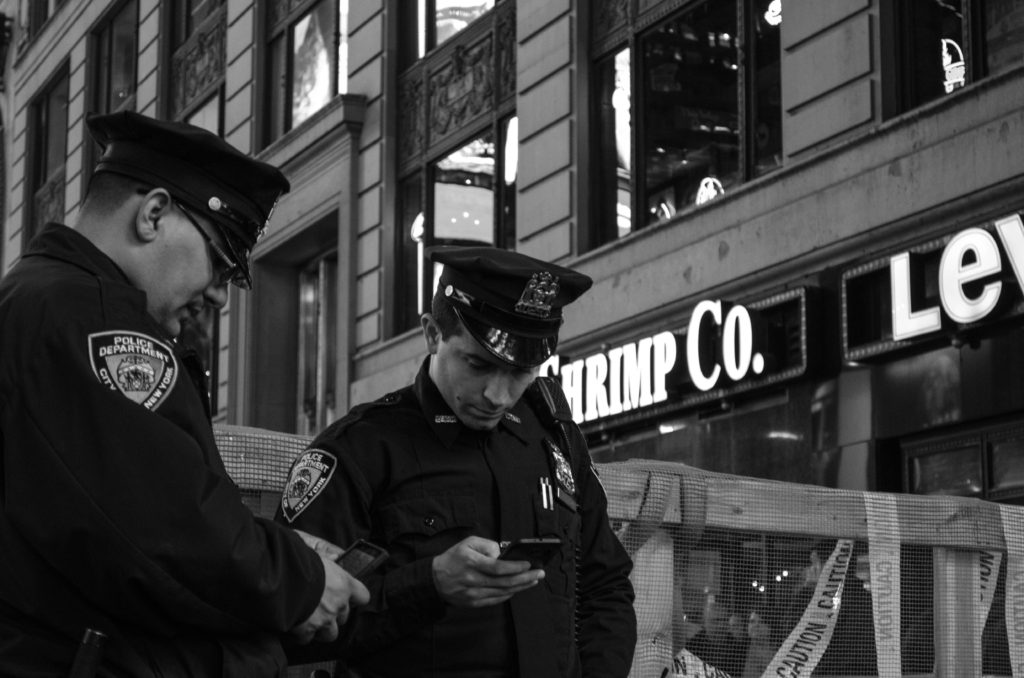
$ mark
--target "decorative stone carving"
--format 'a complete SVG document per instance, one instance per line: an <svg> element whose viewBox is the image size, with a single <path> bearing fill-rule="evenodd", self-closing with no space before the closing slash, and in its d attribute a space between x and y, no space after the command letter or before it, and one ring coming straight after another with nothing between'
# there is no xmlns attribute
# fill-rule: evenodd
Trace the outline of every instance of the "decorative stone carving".
<svg viewBox="0 0 1024 678"><path fill-rule="evenodd" d="M492 35L488 34L485 38L470 46L456 45L448 62L430 73L428 85L430 111L428 132L431 145L476 116L492 109L494 92L493 41Z"/></svg>
<svg viewBox="0 0 1024 678"><path fill-rule="evenodd" d="M193 33L173 55L171 79L172 85L171 98L172 110L175 117L199 100L223 80L226 61L226 12L223 8L212 15L207 22Z"/></svg>
<svg viewBox="0 0 1024 678"><path fill-rule="evenodd" d="M616 29L627 24L629 17L629 0L599 0L593 12L593 22L594 40L598 41L611 33Z"/></svg>

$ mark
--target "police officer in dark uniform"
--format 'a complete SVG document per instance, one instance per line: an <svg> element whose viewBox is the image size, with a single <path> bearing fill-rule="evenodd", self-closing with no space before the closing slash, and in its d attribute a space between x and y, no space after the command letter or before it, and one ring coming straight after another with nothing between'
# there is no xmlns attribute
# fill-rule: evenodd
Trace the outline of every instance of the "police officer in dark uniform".
<svg viewBox="0 0 1024 678"><path fill-rule="evenodd" d="M385 548L391 557L365 579L372 595L369 605L355 611L332 650L363 678L428 676L562 678L624 677L629 673L636 641L630 559L609 527L605 494L579 431L566 415L562 391L537 377L540 365L555 351L563 307L589 288L592 280L577 272L507 250L475 248L435 248L431 260L444 265L431 311L420 320L429 352L413 385L370 404L361 405L323 431L294 465L277 519L345 547L361 537ZM525 538L561 538L557 554L544 565L498 558L503 543ZM560 400L561 421L537 390L545 382L547 396ZM293 657L308 661L310 654L297 650Z"/></svg>
<svg viewBox="0 0 1024 678"><path fill-rule="evenodd" d="M214 135L192 126L126 113L91 117L87 125L103 150L75 229L50 223L27 245L20 260L0 285L0 676L66 676L86 628L106 636L98 676L255 677L280 675L287 665L278 635L290 631L298 641L333 639L350 606L368 600L366 589L294 531L250 514L219 458L206 407L204 377L175 339L205 307L225 304L228 284L251 285L248 257L287 181L277 169L247 157Z"/></svg>

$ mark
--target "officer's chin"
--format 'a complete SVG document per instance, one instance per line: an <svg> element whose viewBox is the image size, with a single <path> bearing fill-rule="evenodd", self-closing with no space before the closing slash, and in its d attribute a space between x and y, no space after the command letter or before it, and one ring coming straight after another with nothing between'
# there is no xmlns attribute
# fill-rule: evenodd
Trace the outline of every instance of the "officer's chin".
<svg viewBox="0 0 1024 678"><path fill-rule="evenodd" d="M478 417L465 416L461 419L462 423L468 428L483 431L489 431L495 429L501 420L501 416L493 419L485 419Z"/></svg>

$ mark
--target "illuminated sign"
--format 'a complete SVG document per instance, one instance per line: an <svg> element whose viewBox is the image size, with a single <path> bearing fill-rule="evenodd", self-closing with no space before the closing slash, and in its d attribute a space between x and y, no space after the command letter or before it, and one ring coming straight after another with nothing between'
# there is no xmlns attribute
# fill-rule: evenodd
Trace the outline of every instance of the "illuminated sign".
<svg viewBox="0 0 1024 678"><path fill-rule="evenodd" d="M782 4L781 0L772 0L769 4L768 8L764 14L764 19L770 26L777 26L781 24L782 20Z"/></svg>
<svg viewBox="0 0 1024 678"><path fill-rule="evenodd" d="M941 308L953 322L964 324L974 323L983 319L993 311L1000 299L1003 282L992 277L1001 272L1003 267L996 239L986 230L975 227L957 233L943 249L938 274L939 305L915 311L911 309L911 258L909 253L901 253L890 259L890 273L892 289L892 310L893 340L900 341L940 331L942 327ZM1024 226L1018 214L997 221L995 225L1019 284L1024 284L1022 273L1024 262ZM976 282L982 287L972 295L967 292L968 285Z"/></svg>
<svg viewBox="0 0 1024 678"><path fill-rule="evenodd" d="M713 177L706 177L701 180L696 196L695 201L695 205L702 205L714 199L719 196L724 194L724 187L718 179Z"/></svg>
<svg viewBox="0 0 1024 678"><path fill-rule="evenodd" d="M904 348L921 339L941 337L944 331L950 334L977 327L992 317L1020 314L1023 310L1008 302L1007 283L1024 290L1024 223L1018 213L994 221L994 229L971 227L912 251L905 251L845 272L843 276L843 330L844 352L846 360L858 360L895 349Z"/></svg>
<svg viewBox="0 0 1024 678"><path fill-rule="evenodd" d="M947 94L965 85L966 66L962 50L955 41L948 39L941 39L941 56L945 79L943 83L944 89Z"/></svg>
<svg viewBox="0 0 1024 678"><path fill-rule="evenodd" d="M555 355L542 366L541 375L560 373L564 390L572 408L576 422L590 421L665 401L668 397L666 378L675 366L677 354L676 338L672 332L667 331L560 366L560 357Z"/></svg>
<svg viewBox="0 0 1024 678"><path fill-rule="evenodd" d="M737 382L745 378L750 370L759 375L765 370L765 360L761 353L753 351L753 333L751 315L744 306L736 305L727 312L723 321L722 301L703 301L698 304L693 313L689 327L687 345L687 364L691 381L700 391L709 391L717 385L723 369L731 380ZM719 328L721 364L715 362L708 374L701 366L701 331L707 316Z"/></svg>
<svg viewBox="0 0 1024 678"><path fill-rule="evenodd" d="M653 406L684 407L714 400L723 396L796 377L805 372L807 365L806 318L807 289L799 288L745 306L715 300L703 300L695 307L685 330L665 331L622 344L573 361L555 355L541 367L541 375L559 376L576 421L582 423L629 415Z"/></svg>

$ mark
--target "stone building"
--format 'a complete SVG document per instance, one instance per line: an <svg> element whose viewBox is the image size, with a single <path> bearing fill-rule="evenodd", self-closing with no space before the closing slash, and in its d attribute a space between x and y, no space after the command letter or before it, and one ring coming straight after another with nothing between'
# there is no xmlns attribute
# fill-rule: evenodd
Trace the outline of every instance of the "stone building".
<svg viewBox="0 0 1024 678"><path fill-rule="evenodd" d="M954 493L1008 501L1024 498L1024 361L1021 356L1024 264L1024 5L1018 0L325 0L24 0L1 3L9 27L3 83L4 179L0 270L9 269L32 234L47 220L73 221L96 152L83 126L87 113L125 109L198 123L284 170L293 185L256 250L254 292L232 292L229 305L193 337L207 356L218 421L300 432L316 431L355 404L379 397L411 380L424 353L416 322L435 279L422 253L433 244L490 242L578 268L595 278L594 289L570 309L558 355L544 371L559 375L599 460L650 456L716 470L849 488Z"/></svg>

